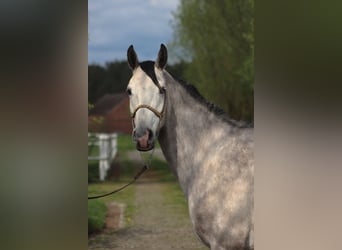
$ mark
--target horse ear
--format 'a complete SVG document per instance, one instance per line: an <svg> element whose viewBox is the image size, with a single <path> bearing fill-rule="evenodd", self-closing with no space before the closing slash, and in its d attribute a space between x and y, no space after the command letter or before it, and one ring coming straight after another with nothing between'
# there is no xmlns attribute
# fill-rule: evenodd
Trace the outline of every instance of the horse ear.
<svg viewBox="0 0 342 250"><path fill-rule="evenodd" d="M129 67L133 70L138 67L139 64L137 55L134 49L133 45L130 45L127 51L127 59Z"/></svg>
<svg viewBox="0 0 342 250"><path fill-rule="evenodd" d="M167 49L165 45L163 44L161 44L160 48L156 62L156 67L162 69L166 66L168 54L167 53Z"/></svg>

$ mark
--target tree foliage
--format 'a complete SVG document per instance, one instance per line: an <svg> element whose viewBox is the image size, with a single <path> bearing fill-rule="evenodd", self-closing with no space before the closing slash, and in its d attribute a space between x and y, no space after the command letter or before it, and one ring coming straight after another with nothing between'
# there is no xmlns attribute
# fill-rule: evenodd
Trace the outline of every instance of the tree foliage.
<svg viewBox="0 0 342 250"><path fill-rule="evenodd" d="M175 34L173 44L176 51L181 51L180 59L190 61L185 73L185 78L189 80L196 85L202 94L209 100L214 102L223 108L235 119L253 120L253 106L254 58L254 0L241 1L235 0L181 0L180 4L177 10L174 14L174 19L173 25Z"/></svg>
<svg viewBox="0 0 342 250"><path fill-rule="evenodd" d="M93 104L100 98L106 94L124 92L127 86L129 79L131 75L131 71L129 69L126 61L116 61L107 63L104 67L99 65L88 65L88 102Z"/></svg>

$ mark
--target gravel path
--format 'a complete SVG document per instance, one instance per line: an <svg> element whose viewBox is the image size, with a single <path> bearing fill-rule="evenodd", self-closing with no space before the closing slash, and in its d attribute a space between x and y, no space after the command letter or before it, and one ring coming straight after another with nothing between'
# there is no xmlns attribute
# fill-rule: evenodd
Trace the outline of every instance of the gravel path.
<svg viewBox="0 0 342 250"><path fill-rule="evenodd" d="M170 203L166 198L169 183L165 182L156 182L153 177L153 172L149 171L143 175L141 179L136 184L136 214L130 227L123 228L116 230L105 230L100 234L90 237L89 242L88 249L105 250L113 249L117 250L132 249L146 250L153 249L163 250L172 249L199 250L203 250L207 249L197 238L193 232L189 217L175 204Z"/></svg>

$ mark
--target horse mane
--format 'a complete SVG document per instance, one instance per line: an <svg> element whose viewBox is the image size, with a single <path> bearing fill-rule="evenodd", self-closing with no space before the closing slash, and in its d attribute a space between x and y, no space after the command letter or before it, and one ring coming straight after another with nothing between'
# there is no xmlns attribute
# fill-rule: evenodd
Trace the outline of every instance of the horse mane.
<svg viewBox="0 0 342 250"><path fill-rule="evenodd" d="M229 117L227 113L223 109L212 103L208 101L202 96L194 85L188 83L182 79L176 76L169 72L168 72L176 82L180 84L187 92L191 96L200 103L207 107L208 111L215 114L218 117L225 122L235 127L240 128L246 128L253 127L253 124L242 121L237 121ZM156 86L160 89L160 86L155 73L154 69L155 61L144 61L138 64L144 72L148 75Z"/></svg>
<svg viewBox="0 0 342 250"><path fill-rule="evenodd" d="M155 85L159 88L160 88L160 86L155 73L154 68L155 62L153 61L144 61L140 63L139 64L139 65L144 72L149 76Z"/></svg>
<svg viewBox="0 0 342 250"><path fill-rule="evenodd" d="M210 102L203 97L195 86L172 74L172 73L168 72L176 82L180 84L186 91L191 96L196 100L207 108L209 112L213 113L219 118L225 122L228 123L233 126L239 128L249 128L254 127L254 125L245 121L238 121L231 118L223 109L211 102Z"/></svg>

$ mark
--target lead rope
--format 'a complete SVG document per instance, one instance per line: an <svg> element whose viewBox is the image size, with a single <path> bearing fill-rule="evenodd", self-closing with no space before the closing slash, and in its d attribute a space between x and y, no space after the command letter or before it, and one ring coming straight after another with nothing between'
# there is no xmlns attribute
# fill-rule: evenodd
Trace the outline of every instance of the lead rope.
<svg viewBox="0 0 342 250"><path fill-rule="evenodd" d="M140 171L138 172L130 182L119 188L113 191L101 195L93 196L88 197L88 200L100 198L108 196L118 192L124 189L135 182L145 171L149 169L150 164L152 160L152 158L154 151L154 147L152 151L146 158L143 154L147 154L146 153L140 152L140 156L144 164Z"/></svg>
<svg viewBox="0 0 342 250"><path fill-rule="evenodd" d="M148 170L151 163L155 148L154 146L150 154L146 157L143 155L148 153L140 151L140 156L144 164L142 168L134 177L130 182L121 187L120 188L108 193L100 195L88 197L88 201L90 199L95 199L104 197L118 192L122 190L132 184L147 170ZM132 122L132 128L133 126L132 134L132 138L134 131L135 127L134 118L137 111L141 108L146 108L153 112L159 119L159 121L157 130L159 134L159 132L162 120L164 115L166 103L166 94L164 97L164 103L161 112L159 112L154 108L148 105L143 104L138 106L134 111L132 115L131 114ZM167 93L166 92L165 88L162 88L158 87L163 93ZM157 133L156 138L158 138L158 134Z"/></svg>
<svg viewBox="0 0 342 250"><path fill-rule="evenodd" d="M94 196L92 196L88 197L88 200L93 199L101 198L118 192L122 190L135 182L145 171L149 169L147 165L144 165L141 170L137 173L131 181L118 189L115 190L111 192L105 194Z"/></svg>

